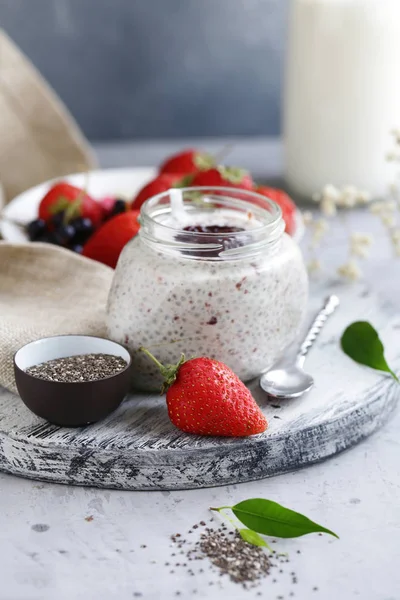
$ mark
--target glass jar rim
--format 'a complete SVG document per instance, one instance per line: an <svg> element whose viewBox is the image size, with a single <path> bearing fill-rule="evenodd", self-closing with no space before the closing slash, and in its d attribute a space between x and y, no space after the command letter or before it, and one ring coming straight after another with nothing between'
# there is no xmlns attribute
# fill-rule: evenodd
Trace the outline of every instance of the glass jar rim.
<svg viewBox="0 0 400 600"><path fill-rule="evenodd" d="M216 203L221 208L230 208L248 215L261 225L238 231L229 232L229 238L233 240L243 239L244 233L252 238L252 243L238 244L236 248L226 249L221 249L221 257L225 259L233 259L249 253L249 249L258 253L261 249L278 241L284 232L285 227L280 206L271 199L254 191L240 188L216 186L194 186L196 187L171 188L150 198L142 205L140 214L141 228L139 233L141 238L151 245L158 244L165 244L178 248L196 247L196 250L203 249L205 253L213 248L204 241L216 240L221 237L221 232L208 232L190 231L160 222L156 218L172 212L171 203L163 204L163 200L170 199L173 191L180 192L184 205L200 209L199 203L194 201L192 197L199 193L206 209L215 208ZM173 235L184 234L186 239L185 243L173 241Z"/></svg>

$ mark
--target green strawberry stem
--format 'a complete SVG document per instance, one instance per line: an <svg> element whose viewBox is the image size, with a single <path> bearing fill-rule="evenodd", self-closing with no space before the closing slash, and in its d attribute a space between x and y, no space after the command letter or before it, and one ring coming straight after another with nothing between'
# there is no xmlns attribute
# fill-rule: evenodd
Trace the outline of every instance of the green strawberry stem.
<svg viewBox="0 0 400 600"><path fill-rule="evenodd" d="M164 365L157 360L157 359L150 351L143 347L140 347L139 350L148 356L159 368L161 373L164 378L164 382L161 389L161 395L175 382L179 369L185 361L185 356L182 354L178 363L176 364L172 364Z"/></svg>
<svg viewBox="0 0 400 600"><path fill-rule="evenodd" d="M177 188L181 188L190 187L193 180L195 174L194 173L190 173L190 174L185 175L179 180L174 183L172 187Z"/></svg>

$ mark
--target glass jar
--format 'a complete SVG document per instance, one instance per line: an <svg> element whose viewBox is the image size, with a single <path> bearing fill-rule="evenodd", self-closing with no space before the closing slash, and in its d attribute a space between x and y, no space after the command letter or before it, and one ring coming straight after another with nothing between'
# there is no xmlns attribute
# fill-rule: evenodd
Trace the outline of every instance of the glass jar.
<svg viewBox="0 0 400 600"><path fill-rule="evenodd" d="M228 188L187 188L170 190L147 201L141 208L141 228L138 236L126 245L119 259L109 296L107 321L109 338L127 346L133 357L133 385L140 390L159 390L162 379L156 365L138 349L143 345L164 364L177 362L183 352L186 357L207 356L226 363L244 382L250 380L271 367L298 333L307 305L308 280L301 254L295 242L285 233L281 210L275 203L253 192Z"/></svg>

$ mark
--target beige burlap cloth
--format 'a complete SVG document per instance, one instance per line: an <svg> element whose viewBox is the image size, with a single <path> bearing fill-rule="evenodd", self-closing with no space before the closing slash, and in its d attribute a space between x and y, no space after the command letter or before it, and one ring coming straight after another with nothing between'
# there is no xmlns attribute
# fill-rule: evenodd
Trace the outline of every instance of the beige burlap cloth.
<svg viewBox="0 0 400 600"><path fill-rule="evenodd" d="M101 264L79 256L67 250L44 244L15 245L0 241L0 385L16 392L13 370L13 355L24 344L42 337L60 334L78 334L105 335L105 311L108 293L113 275L113 270Z"/></svg>
<svg viewBox="0 0 400 600"><path fill-rule="evenodd" d="M16 195L30 187L49 179L92 168L96 165L96 161L88 143L69 111L30 61L7 35L4 31L0 29L0 113L1 125L0 148L0 206L10 200Z"/></svg>

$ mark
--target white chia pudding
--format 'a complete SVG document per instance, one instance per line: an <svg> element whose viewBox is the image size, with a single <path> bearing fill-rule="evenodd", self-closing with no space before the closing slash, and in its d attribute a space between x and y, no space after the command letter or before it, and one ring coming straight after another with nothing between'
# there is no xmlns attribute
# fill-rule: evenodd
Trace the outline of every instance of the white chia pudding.
<svg viewBox="0 0 400 600"><path fill-rule="evenodd" d="M250 205L253 193L225 189L224 196L214 196L209 192L200 199L193 195L193 189L180 191L184 202L171 218L170 205L166 203L167 192L148 201L142 208L142 225L140 234L125 247L117 266L108 302L108 336L129 349L133 359L133 384L137 389L152 391L159 390L162 379L156 365L138 349L143 345L164 364L177 362L183 352L186 357L207 356L226 363L244 382L250 380L272 366L297 335L306 310L308 289L307 275L300 251L294 241L283 231L284 227L279 208L264 198L266 209Z"/></svg>

